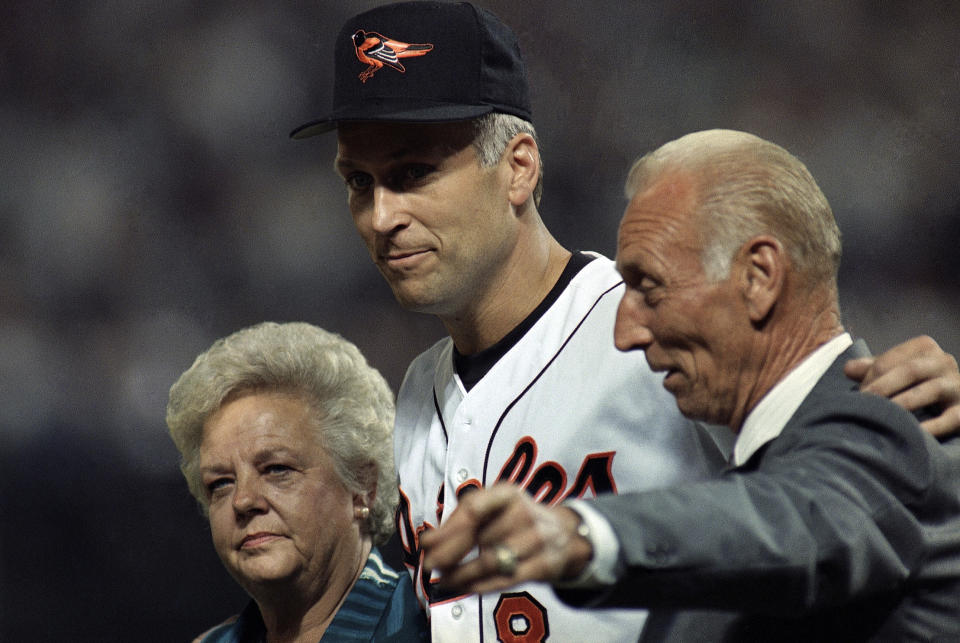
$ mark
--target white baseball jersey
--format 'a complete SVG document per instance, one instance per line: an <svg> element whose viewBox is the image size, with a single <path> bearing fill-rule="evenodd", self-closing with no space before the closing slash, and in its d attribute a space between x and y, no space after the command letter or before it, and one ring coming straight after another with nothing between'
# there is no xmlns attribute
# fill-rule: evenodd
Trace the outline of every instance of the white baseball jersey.
<svg viewBox="0 0 960 643"><path fill-rule="evenodd" d="M502 594L439 596L422 567L419 533L442 522L457 505L457 497L466 489L506 480L522 485L538 500L551 503L608 492L635 491L708 476L711 462L693 424L683 418L640 352L621 353L613 345L613 325L623 286L611 260L598 256L576 274L556 300L468 392L454 369L452 340L445 338L416 358L408 370L398 395L395 447L401 494L398 528L405 559L421 601L428 607L433 641L600 641L637 641L647 614L641 610L576 610L559 601L548 584L525 584Z"/></svg>

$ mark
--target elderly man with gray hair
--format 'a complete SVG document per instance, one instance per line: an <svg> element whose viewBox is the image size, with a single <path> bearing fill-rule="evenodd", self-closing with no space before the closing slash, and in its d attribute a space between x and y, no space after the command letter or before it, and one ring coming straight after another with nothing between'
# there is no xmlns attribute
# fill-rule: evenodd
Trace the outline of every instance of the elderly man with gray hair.
<svg viewBox="0 0 960 643"><path fill-rule="evenodd" d="M779 146L746 133L714 129L681 137L637 161L628 178L628 205L619 229L617 266L626 284L615 324L615 344L621 351L642 350L686 417L729 426L736 436L731 465L715 480L544 508L506 485L471 494L439 529L422 537L427 565L437 568L448 585L484 592L529 579L553 581L561 597L573 604L702 610L698 612L653 612L644 640L960 641L960 472L957 437L939 443L922 429L914 416L886 399L862 392L842 374L845 361L869 354L863 341L854 341L841 324L836 280L841 250L839 233L828 202L803 164ZM596 558L615 561L604 575L614 580L602 585L583 573ZM480 556L465 556L478 544ZM513 565L499 564L510 552Z"/></svg>

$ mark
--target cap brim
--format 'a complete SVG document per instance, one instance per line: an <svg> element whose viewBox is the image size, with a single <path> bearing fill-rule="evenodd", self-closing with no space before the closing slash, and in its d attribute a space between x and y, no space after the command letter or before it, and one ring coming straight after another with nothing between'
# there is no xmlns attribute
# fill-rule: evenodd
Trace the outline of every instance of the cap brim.
<svg viewBox="0 0 960 643"><path fill-rule="evenodd" d="M337 127L337 121L325 119L308 122L291 131L290 138L295 139L301 139L310 137L327 132Z"/></svg>
<svg viewBox="0 0 960 643"><path fill-rule="evenodd" d="M406 108L399 108L392 110L383 110L383 104L369 106L365 109L346 109L327 118L311 121L296 128L289 134L292 139L303 139L333 130L342 122L366 122L370 121L385 122L420 123L433 123L452 122L472 119L494 111L496 107L489 105L435 105L430 107Z"/></svg>

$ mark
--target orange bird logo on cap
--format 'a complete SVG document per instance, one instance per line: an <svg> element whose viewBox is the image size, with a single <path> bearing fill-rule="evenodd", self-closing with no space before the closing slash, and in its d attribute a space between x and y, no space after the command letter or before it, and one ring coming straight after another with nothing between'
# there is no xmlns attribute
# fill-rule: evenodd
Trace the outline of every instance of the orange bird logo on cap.
<svg viewBox="0 0 960 643"><path fill-rule="evenodd" d="M397 59L404 58L422 56L433 49L433 44L412 44L390 39L376 32L360 30L356 31L352 38L358 59L369 66L358 76L364 84L377 71L386 65L402 73L405 72L405 67Z"/></svg>

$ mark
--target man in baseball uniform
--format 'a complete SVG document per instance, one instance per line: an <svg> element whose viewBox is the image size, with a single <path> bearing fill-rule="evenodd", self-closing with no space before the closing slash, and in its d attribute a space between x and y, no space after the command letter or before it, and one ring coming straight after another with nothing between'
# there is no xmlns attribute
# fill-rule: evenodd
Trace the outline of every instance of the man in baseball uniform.
<svg viewBox="0 0 960 643"><path fill-rule="evenodd" d="M543 503L651 488L708 476L724 458L711 431L683 418L641 355L617 352L611 339L623 282L610 260L593 252L569 252L553 238L538 214L541 165L523 65L514 34L491 13L464 3L410 2L380 7L353 17L342 28L335 45L335 81L332 113L293 130L294 139L338 129L337 169L347 185L349 209L372 258L404 308L437 316L450 334L412 362L398 394L395 446L400 488L398 527L405 560L430 619L435 641L637 641L646 617L642 610L583 611L562 604L548 585L526 584L504 593L474 595L443 594L422 564L420 534L444 521L466 492L509 480ZM918 339L878 359L854 365L885 395L910 389L902 404L915 406L960 399L956 364L929 339ZM939 419L949 429L960 421Z"/></svg>

